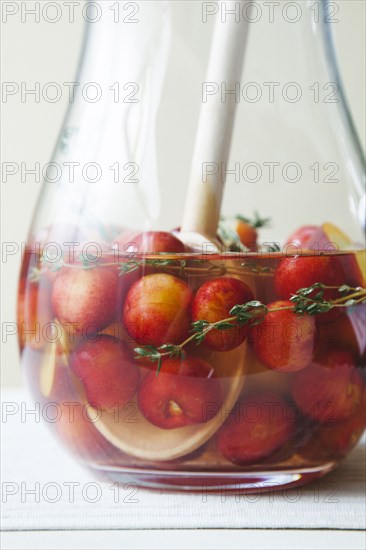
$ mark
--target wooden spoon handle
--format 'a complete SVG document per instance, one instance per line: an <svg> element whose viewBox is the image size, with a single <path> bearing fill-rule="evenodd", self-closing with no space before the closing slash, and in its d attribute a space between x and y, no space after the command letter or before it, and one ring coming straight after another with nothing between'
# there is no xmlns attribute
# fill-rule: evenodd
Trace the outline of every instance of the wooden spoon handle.
<svg viewBox="0 0 366 550"><path fill-rule="evenodd" d="M202 105L196 138L188 190L181 229L182 232L195 232L210 237L215 237L219 219L224 185L221 175L221 164L228 161L234 125L237 104L235 94L221 95L221 86L227 90L234 90L236 85L240 81L248 32L248 24L242 17L238 23L234 14L228 14L225 21L222 13L222 18L218 17L214 32L206 80L203 86L212 85L214 89L220 88L214 95L202 99ZM238 2L225 2L226 9L228 9ZM241 10L250 0L241 0L240 5Z"/></svg>

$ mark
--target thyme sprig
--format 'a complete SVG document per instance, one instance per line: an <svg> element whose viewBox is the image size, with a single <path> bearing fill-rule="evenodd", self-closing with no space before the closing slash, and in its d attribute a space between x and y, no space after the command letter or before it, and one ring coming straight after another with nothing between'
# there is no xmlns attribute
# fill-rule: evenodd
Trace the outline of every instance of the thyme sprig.
<svg viewBox="0 0 366 550"><path fill-rule="evenodd" d="M161 368L164 357L175 358L185 358L185 348L192 341L199 345L204 341L208 333L213 330L229 330L245 324L252 326L262 323L269 311L293 311L297 316L310 315L315 315L328 312L332 309L337 307L350 308L366 301L366 289L361 287L351 287L345 284L339 287L326 285L322 283L316 283L311 286L299 289L290 299L293 305L271 308L259 301L255 300L242 304L237 304L231 309L227 318L211 323L205 320L199 320L192 323L189 337L179 344L168 343L159 347L145 346L135 348L136 358L157 362L157 375ZM323 293L328 290L337 290L340 295L338 299L326 300Z"/></svg>
<svg viewBox="0 0 366 550"><path fill-rule="evenodd" d="M257 211L254 211L254 213L253 218L249 218L244 216L240 214L236 214L235 216L229 217L221 217L222 222L223 221L232 220L240 221L249 225L255 229L265 227L269 227L271 223L271 218L262 218Z"/></svg>
<svg viewBox="0 0 366 550"><path fill-rule="evenodd" d="M180 275L186 274L190 275L206 277L208 273L213 276L220 276L236 273L240 275L246 274L269 275L274 272L274 267L262 266L254 262L241 262L238 267L227 265L224 261L209 265L206 260L191 258L189 260L163 259L130 259L119 262L96 262L90 263L85 257L77 263L73 262L67 262L63 259L58 260L52 257L46 257L41 259L39 266L32 267L29 276L30 282L38 283L43 273L50 272L58 272L61 268L66 267L81 269L92 269L98 267L109 267L114 266L118 270L118 274L122 277L139 269L145 266L151 266L159 269L164 268L175 271Z"/></svg>
<svg viewBox="0 0 366 550"><path fill-rule="evenodd" d="M232 252L242 252L246 253L250 250L242 243L241 244L240 238L237 232L229 225L225 223L223 219L219 223L217 231L218 236L222 242L226 250Z"/></svg>
<svg viewBox="0 0 366 550"><path fill-rule="evenodd" d="M235 217L236 220L241 221L248 224L255 229L263 227L267 227L269 226L271 222L271 218L261 218L258 212L256 210L254 213L254 217L252 218L248 218L238 214Z"/></svg>
<svg viewBox="0 0 366 550"><path fill-rule="evenodd" d="M120 261L106 262L100 262L97 256L89 254L88 255L78 254L72 262L65 261L64 259L51 256L42 257L40 261L40 266L31 268L30 279L33 282L38 282L42 274L48 271L57 272L62 268L89 269L109 267L116 267L120 276L133 272L144 266L149 266L157 268L162 268L166 267L182 273L185 272L196 275L205 275L209 272L217 276L223 275L226 271L225 266L215 265L207 266L207 261L200 259L189 259L189 264L204 264L203 267L195 267L191 265L187 265L188 260L182 258L181 260L164 258L163 253L161 258L148 259L144 258L139 259L137 258Z"/></svg>
<svg viewBox="0 0 366 550"><path fill-rule="evenodd" d="M134 259L123 262L120 263L118 269L121 276L135 271L141 267L145 265L146 266L158 267L171 266L178 267L183 270L186 266L187 262L186 260L175 260L163 259Z"/></svg>
<svg viewBox="0 0 366 550"><path fill-rule="evenodd" d="M280 252L281 250L280 244L276 242L272 242L267 244L267 248L268 252Z"/></svg>
<svg viewBox="0 0 366 550"><path fill-rule="evenodd" d="M257 274L270 274L274 272L274 268L269 266L262 266L254 262L243 262L239 265L246 271Z"/></svg>
<svg viewBox="0 0 366 550"><path fill-rule="evenodd" d="M256 210L253 217L254 218L248 218L238 214L232 217L221 217L218 228L218 235L225 246L226 250L233 252L249 252L249 250L240 240L238 232L227 222L240 221L245 223L256 229L270 226L271 220L270 218L262 218ZM268 252L276 252L280 251L280 246L276 243L268 243Z"/></svg>
<svg viewBox="0 0 366 550"><path fill-rule="evenodd" d="M366 301L366 289L359 287L351 287L347 285L337 286L331 286L320 283L316 283L312 286L300 289L289 300L294 303L294 312L299 315L307 314L312 315L329 312L331 309L339 307L353 307L365 301ZM332 300L325 300L324 296L325 290L336 290L342 295L340 298Z"/></svg>
<svg viewBox="0 0 366 550"><path fill-rule="evenodd" d="M227 271L226 266L219 263L207 266L207 260L192 258L188 260L182 259L183 260L171 259L149 259L143 258L141 259L135 259L122 262L118 265L119 275L122 276L135 271L140 268L146 266L154 267L160 269L166 267L170 270L177 271L181 274L185 273L191 275L204 277L208 274L214 276L223 276Z"/></svg>

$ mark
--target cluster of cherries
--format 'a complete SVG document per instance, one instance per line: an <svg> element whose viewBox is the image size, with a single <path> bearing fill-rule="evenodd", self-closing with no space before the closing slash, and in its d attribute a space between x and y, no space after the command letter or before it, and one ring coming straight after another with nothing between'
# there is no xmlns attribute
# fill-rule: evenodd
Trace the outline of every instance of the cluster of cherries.
<svg viewBox="0 0 366 550"><path fill-rule="evenodd" d="M218 413L225 399L224 385L208 360L196 353L194 344L189 344L182 356L163 356L158 375L156 364L142 358L136 360L135 345L159 349L166 344L179 345L189 337L192 323L204 320L211 324L229 318L233 306L255 300L252 289L239 278L227 275L217 278L208 277L194 290L183 273L178 276L155 266L121 276L115 266L101 266L91 269L83 269L77 265L63 267L43 282L43 320L37 312L37 320L42 323L55 318L64 326L72 325L79 343L70 351L69 364L72 373L81 383L88 402L103 410L123 407L136 396L140 412L150 423L164 430L205 423ZM235 464L254 464L268 457L299 436L301 425L311 425L311 437L297 443L309 457L323 449L334 455L345 453L364 428L365 387L362 375L360 351L345 309L339 308L314 316L294 314L290 297L300 289L320 282L335 288L326 290L324 296L326 300L335 300L339 295L336 287L346 284L353 286L362 285L362 276L352 255L337 256L329 255L299 256L282 257L274 272L273 292L276 299L267 305L269 310L260 324L247 324L208 331L200 347L223 356L246 342L264 369L289 376L289 395L285 397L275 391L244 390L235 407L215 436L217 448L224 458ZM186 250L181 241L171 234L162 232L145 232L133 238L141 253L181 253ZM38 303L35 282L20 299L20 319L27 321ZM127 338L116 340L107 329L117 323L122 326ZM326 336L330 325L338 343L330 347ZM302 246L301 238L310 231L304 227L297 240Z"/></svg>

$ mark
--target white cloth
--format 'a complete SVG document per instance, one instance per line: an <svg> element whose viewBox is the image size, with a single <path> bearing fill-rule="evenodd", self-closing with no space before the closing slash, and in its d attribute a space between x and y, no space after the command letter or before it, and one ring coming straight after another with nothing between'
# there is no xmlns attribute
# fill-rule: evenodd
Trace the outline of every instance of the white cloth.
<svg viewBox="0 0 366 550"><path fill-rule="evenodd" d="M130 488L122 489L117 493L110 483L97 480L62 449L46 427L33 416L28 415L24 423L21 417L21 403L27 403L31 408L31 401L23 390L8 390L3 392L3 413L1 425L2 485L1 521L3 530L46 530L184 528L223 528L364 529L366 525L365 486L365 438L339 468L324 478L302 488L257 495L202 494L178 493ZM9 415L10 407L4 403L14 403L19 405L19 411ZM75 484L73 498L70 484ZM37 494L26 493L33 489Z"/></svg>

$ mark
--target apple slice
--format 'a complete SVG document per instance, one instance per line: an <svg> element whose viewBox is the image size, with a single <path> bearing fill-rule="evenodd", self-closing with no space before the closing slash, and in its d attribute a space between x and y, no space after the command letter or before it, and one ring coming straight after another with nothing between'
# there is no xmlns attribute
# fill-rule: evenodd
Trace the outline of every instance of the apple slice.
<svg viewBox="0 0 366 550"><path fill-rule="evenodd" d="M43 357L40 368L39 377L39 387L44 397L49 397L51 394L54 386L56 369L56 363L66 367L68 366L67 356L69 351L69 344L67 340L66 333L60 322L56 318L54 322L58 327L58 331L60 335L60 339L50 342L48 342L42 353L43 353Z"/></svg>
<svg viewBox="0 0 366 550"><path fill-rule="evenodd" d="M145 419L138 409L136 396L129 404L129 410L134 409L133 418L128 422L121 419L117 422L113 411L96 411L88 405L88 413L91 419L100 418L93 424L107 440L122 451L134 457L149 461L166 461L178 458L192 452L208 441L221 426L236 402L242 389L245 377L246 342L236 349L226 353L224 358L222 354L215 354L211 362L215 368L216 376L221 379L224 391L225 397L222 407L214 417L206 423L186 426L169 430L158 428Z"/></svg>
<svg viewBox="0 0 366 550"><path fill-rule="evenodd" d="M43 359L41 363L39 375L39 384L41 392L45 398L51 395L54 383L56 366L57 352L57 343L49 343L46 347L43 352Z"/></svg>
<svg viewBox="0 0 366 550"><path fill-rule="evenodd" d="M321 226L324 233L329 240L331 242L337 245L340 250L349 248L352 246L352 242L350 238L338 227L330 222L326 222Z"/></svg>

